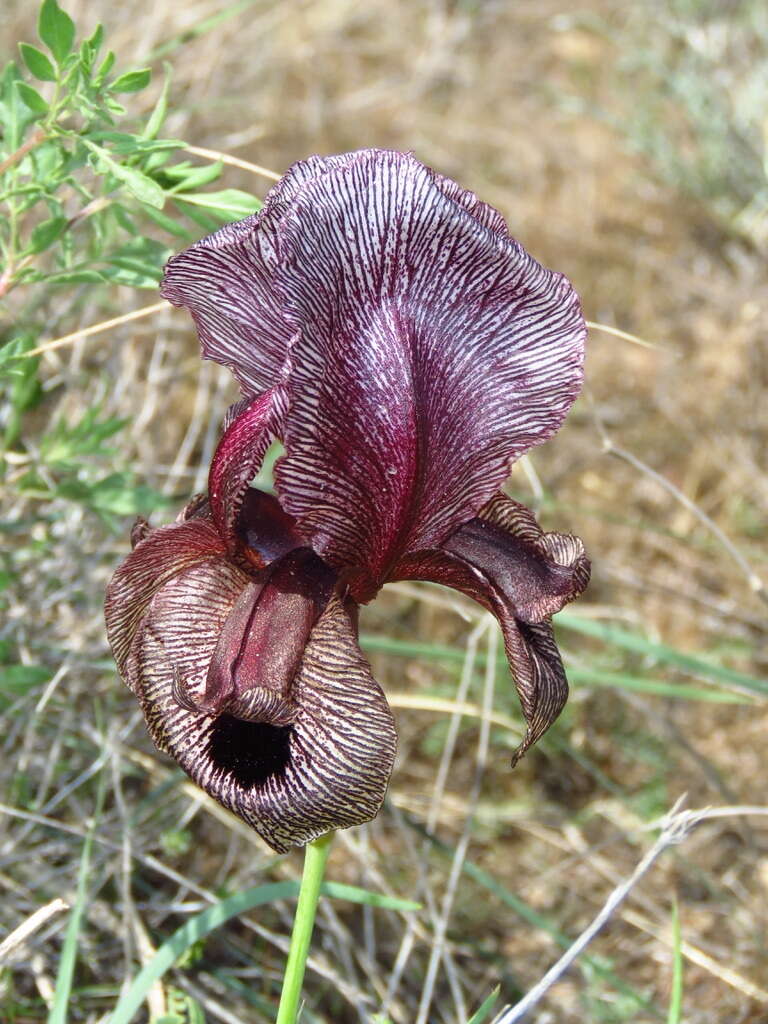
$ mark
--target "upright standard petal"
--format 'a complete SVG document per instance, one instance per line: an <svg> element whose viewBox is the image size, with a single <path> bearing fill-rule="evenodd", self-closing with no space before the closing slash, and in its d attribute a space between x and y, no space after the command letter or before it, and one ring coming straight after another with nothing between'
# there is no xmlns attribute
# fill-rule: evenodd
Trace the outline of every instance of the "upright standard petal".
<svg viewBox="0 0 768 1024"><path fill-rule="evenodd" d="M250 398L274 385L285 377L291 332L283 317L280 298L274 286L273 276L278 260L278 230L280 219L299 188L306 182L346 162L349 156L327 158L313 157L295 164L269 192L261 211L241 221L227 225L171 259L165 269L160 293L174 305L188 308L196 324L204 358L226 365L237 379L245 396Z"/></svg>
<svg viewBox="0 0 768 1024"><path fill-rule="evenodd" d="M348 570L355 599L368 600L405 552L436 547L460 524L472 518L503 482L512 460L553 434L580 390L585 327L577 298L566 279L543 268L503 231L501 216L406 154L368 150L301 185L284 212L280 228L280 259L274 275L294 337L285 432L287 455L276 472L281 500L324 559Z"/></svg>

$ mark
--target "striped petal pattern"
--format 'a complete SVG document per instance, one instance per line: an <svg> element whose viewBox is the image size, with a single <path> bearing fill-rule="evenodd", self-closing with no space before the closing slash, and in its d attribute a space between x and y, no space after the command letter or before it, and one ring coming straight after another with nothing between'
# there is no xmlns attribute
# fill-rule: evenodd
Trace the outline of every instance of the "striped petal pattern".
<svg viewBox="0 0 768 1024"><path fill-rule="evenodd" d="M551 628L551 616L582 593L589 581L590 564L580 540L570 535L543 532L528 508L499 493L484 506L477 517L460 527L439 549L414 553L404 557L393 572L393 578L426 580L443 584L466 594L496 615L502 629L506 652L527 725L525 737L513 756L513 765L552 724L564 706L568 693L567 680Z"/></svg>
<svg viewBox="0 0 768 1024"><path fill-rule="evenodd" d="M348 568L357 600L369 599L403 553L439 545L452 530L475 515L504 481L512 460L557 430L581 386L585 327L576 295L564 277L546 270L507 235L500 215L407 155L370 150L298 188L280 225L281 257L274 276L293 335L288 409L284 427L287 455L278 468L278 488L284 508L296 517L318 553L335 566Z"/></svg>
<svg viewBox="0 0 768 1024"><path fill-rule="evenodd" d="M225 552L225 545L208 516L172 524L147 532L143 529L144 536L114 573L107 590L105 609L107 634L118 669L128 685L135 690L135 681L128 669L128 656L147 609L154 596L171 580L188 570L202 564L218 563Z"/></svg>
<svg viewBox="0 0 768 1024"><path fill-rule="evenodd" d="M279 228L281 218L299 189L307 181L347 162L348 156L327 158L313 157L296 164L271 190L261 211L233 224L229 224L172 258L166 267L160 293L171 303L189 309L197 328L203 357L225 365L233 372L245 397L250 398L270 388L285 377L292 333L284 318L280 298L274 287L274 275L279 259Z"/></svg>
<svg viewBox="0 0 768 1024"><path fill-rule="evenodd" d="M230 553L237 554L242 546L242 537L238 536L238 520L242 505L248 494L250 483L260 468L269 445L279 431L281 419L284 414L284 392L279 386L266 391L245 405L230 422L217 447L209 472L208 483L211 512L214 522Z"/></svg>
<svg viewBox="0 0 768 1024"><path fill-rule="evenodd" d="M393 716L357 645L357 605L371 599L386 580L415 578L440 582L471 596L497 616L528 728L516 759L551 725L566 700L567 685L550 618L588 584L589 564L578 538L543 532L528 509L498 493L514 459L555 433L581 388L585 325L577 297L566 278L541 266L510 236L501 213L405 153L365 150L297 163L269 194L260 213L221 230L169 261L162 295L192 312L204 356L232 368L244 398L231 408L209 472L209 493L192 501L176 523L153 531L142 521L133 529L135 548L115 574L107 594L107 628L119 670L139 698L153 739L209 794L248 823L278 852L374 816L382 804L395 756ZM272 439L286 445L276 470L277 497L250 487Z"/></svg>
<svg viewBox="0 0 768 1024"><path fill-rule="evenodd" d="M138 693L151 735L159 748L167 752L199 786L256 830L278 853L303 844L330 830L362 823L377 814L384 797L395 756L396 736L391 712L359 649L350 612L335 595L311 632L290 690L294 716L271 722L227 713L205 714L184 706L177 701L177 679L183 674L193 698L203 696L206 671L225 621L239 591L239 582L230 568L224 586L222 578L198 567L184 574L158 592L131 653L131 672L140 682ZM189 622L189 603L199 601L205 593L209 611L201 628L192 633L183 624Z"/></svg>

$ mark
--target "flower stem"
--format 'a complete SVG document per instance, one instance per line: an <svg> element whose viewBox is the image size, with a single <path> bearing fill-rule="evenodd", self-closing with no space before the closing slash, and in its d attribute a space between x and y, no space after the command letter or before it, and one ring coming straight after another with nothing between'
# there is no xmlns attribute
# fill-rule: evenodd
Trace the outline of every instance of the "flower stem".
<svg viewBox="0 0 768 1024"><path fill-rule="evenodd" d="M314 925L316 910L325 867L334 833L330 832L308 844L306 848L303 874L281 995L276 1024L295 1024L309 947Z"/></svg>

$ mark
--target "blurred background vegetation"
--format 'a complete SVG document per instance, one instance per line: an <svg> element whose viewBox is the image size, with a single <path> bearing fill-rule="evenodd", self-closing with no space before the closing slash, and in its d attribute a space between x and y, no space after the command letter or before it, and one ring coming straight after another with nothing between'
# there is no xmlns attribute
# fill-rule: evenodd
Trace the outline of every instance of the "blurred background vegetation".
<svg viewBox="0 0 768 1024"><path fill-rule="evenodd" d="M117 680L106 646L101 610L105 581L127 550L127 530L138 511L162 522L200 488L234 385L225 371L200 361L190 319L157 300L156 283L167 254L254 207L271 182L248 163L281 173L296 159L375 145L408 150L501 209L513 233L538 259L570 276L590 320L636 337L591 331L585 392L558 437L515 468L509 486L549 527L582 535L595 564L588 595L558 620L574 695L558 724L514 773L508 767L521 720L493 630L457 596L429 587L392 585L361 618L367 651L396 709L401 751L387 806L371 826L342 834L331 859L330 878L421 901L418 915L331 902L322 911L307 983L307 1022L464 1022L498 983L500 1006L528 990L643 855L651 824L684 792L691 805L768 805L766 794L766 557L768 343L766 339L768 9L762 0L599 0L584 6L480 0L353 0L115 5L102 0L66 2L81 44L103 22L104 40L69 107L38 57L17 50L19 40L41 47L31 6L8 0L0 16L6 73L3 96L0 370L3 374L0 675L3 801L0 837L0 933L6 934L57 896L77 909L54 917L8 957L0 974L0 1018L9 1021L104 1021L128 980L190 915L257 884L298 877L299 854L280 859L193 789L151 746L133 699ZM763 818L732 815L705 824L653 869L578 964L543 1000L536 1022L764 1022L768 1017L768 839ZM279 901L244 915L199 942L154 986L136 1020L272 1021L293 904ZM153 312L20 360L19 353L156 303ZM496 691L487 757L479 708L492 682ZM11 167L3 161L41 129L47 138ZM114 69L100 70L108 48L118 54Z"/></svg>

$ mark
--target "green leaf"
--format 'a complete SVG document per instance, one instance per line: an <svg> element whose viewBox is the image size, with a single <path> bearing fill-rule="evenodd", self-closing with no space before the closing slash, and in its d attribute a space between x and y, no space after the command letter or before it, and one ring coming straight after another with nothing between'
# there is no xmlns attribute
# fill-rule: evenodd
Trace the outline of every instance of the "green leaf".
<svg viewBox="0 0 768 1024"><path fill-rule="evenodd" d="M2 126L2 140L0 144L0 149L7 154L14 152L21 145L26 124L33 119L28 108L22 101L17 89L17 84L23 80L15 63L11 60L4 69L0 83L0 122Z"/></svg>
<svg viewBox="0 0 768 1024"><path fill-rule="evenodd" d="M46 682L52 677L52 671L44 666L16 664L17 665L0 666L0 692L8 695L23 694L34 687Z"/></svg>
<svg viewBox="0 0 768 1024"><path fill-rule="evenodd" d="M89 46L94 56L97 54L103 42L104 34L104 30L102 24L98 23L92 35L85 40L85 44Z"/></svg>
<svg viewBox="0 0 768 1024"><path fill-rule="evenodd" d="M218 161L202 166L196 166L187 161L164 168L163 174L172 180L176 180L179 184L173 188L182 191L192 191L210 183L219 177L223 169L223 163Z"/></svg>
<svg viewBox="0 0 768 1024"><path fill-rule="evenodd" d="M56 72L54 66L46 55L39 49L29 44L21 42L19 46L22 58L30 72L38 79L42 81L52 82L56 81Z"/></svg>
<svg viewBox="0 0 768 1024"><path fill-rule="evenodd" d="M144 212L146 216L164 230L183 241L190 243L195 240L195 236L174 219L161 211L147 206Z"/></svg>
<svg viewBox="0 0 768 1024"><path fill-rule="evenodd" d="M163 190L155 181L136 169L120 163L113 159L107 150L84 137L83 142L95 155L98 169L102 173L110 173L120 181L136 199L153 207L162 208L165 201L165 196Z"/></svg>
<svg viewBox="0 0 768 1024"><path fill-rule="evenodd" d="M224 899L191 918L160 946L155 954L145 965L122 996L107 1024L130 1024L134 1015L140 1008L150 987L195 943L231 919L264 904L298 896L300 885L296 880L254 887ZM370 892L356 887L324 882L321 891L326 895L368 905L403 911L420 909L419 904Z"/></svg>
<svg viewBox="0 0 768 1024"><path fill-rule="evenodd" d="M151 68L145 68L143 69L138 69L124 73L114 80L108 87L109 91L117 93L128 93L141 91L148 85L151 79Z"/></svg>
<svg viewBox="0 0 768 1024"><path fill-rule="evenodd" d="M74 21L58 5L56 0L44 0L40 10L38 22L38 33L40 38L48 47L59 65L71 50L74 41L75 29Z"/></svg>
<svg viewBox="0 0 768 1024"><path fill-rule="evenodd" d="M96 77L99 80L103 80L113 67L116 59L114 51L108 51L97 72Z"/></svg>
<svg viewBox="0 0 768 1024"><path fill-rule="evenodd" d="M173 253L170 249L156 241L145 238L138 238L111 253L108 260L108 266L103 273L111 280L134 287L156 288L162 277L163 267Z"/></svg>
<svg viewBox="0 0 768 1024"><path fill-rule="evenodd" d="M82 136L97 143L106 142L110 143L110 152L120 155L130 155L168 151L169 152L184 147L185 143L178 139L148 139L128 133L113 131L95 131Z"/></svg>
<svg viewBox="0 0 768 1024"><path fill-rule="evenodd" d="M472 1016L467 1024L485 1024L489 1019L493 1008L499 995L500 990L500 986L497 986L484 1001L478 1009Z"/></svg>
<svg viewBox="0 0 768 1024"><path fill-rule="evenodd" d="M37 114L46 114L49 109L48 104L39 92L27 83L20 80L17 84L17 89L21 98L30 110Z"/></svg>
<svg viewBox="0 0 768 1024"><path fill-rule="evenodd" d="M160 209L164 206L165 196L161 187L151 178L136 169L116 163L111 172L122 182L130 193L141 202L153 207Z"/></svg>
<svg viewBox="0 0 768 1024"><path fill-rule="evenodd" d="M106 280L104 275L95 270L89 269L77 269L79 270L64 271L41 277L40 280L44 280L46 284L53 285L85 284L98 283L102 283Z"/></svg>
<svg viewBox="0 0 768 1024"><path fill-rule="evenodd" d="M88 904L88 887L91 880L90 871L90 861L94 837L101 815L105 787L104 782L105 776L102 772L97 793L95 813L83 845L79 868L76 895L69 917L59 962L56 980L54 999L48 1017L48 1024L66 1024L71 992L76 968L80 932L82 923Z"/></svg>
<svg viewBox="0 0 768 1024"><path fill-rule="evenodd" d="M680 1024L682 1017L683 985L683 969L682 938L677 901L674 900L672 910L673 956L673 973L669 1007L668 1011L667 1024Z"/></svg>
<svg viewBox="0 0 768 1024"><path fill-rule="evenodd" d="M67 218L62 216L54 216L36 226L31 233L30 246L31 253L39 253L45 250L55 241L59 238L66 228L68 223Z"/></svg>
<svg viewBox="0 0 768 1024"><path fill-rule="evenodd" d="M257 198L237 189L226 189L221 191L206 193L182 193L173 197L187 203L204 208L227 220L242 218L258 211L262 204Z"/></svg>
<svg viewBox="0 0 768 1024"><path fill-rule="evenodd" d="M220 220L196 206L179 201L180 196L171 196L168 198L174 201L179 211L185 214L206 233L211 233L217 230L221 225Z"/></svg>
<svg viewBox="0 0 768 1024"><path fill-rule="evenodd" d="M18 363L17 372L13 375L8 396L10 409L5 421L4 442L6 447L15 443L20 433L23 414L36 406L42 398L42 388L38 377L39 355ZM30 334L25 334L21 340L21 344L17 350L17 355L34 347L34 337Z"/></svg>
<svg viewBox="0 0 768 1024"><path fill-rule="evenodd" d="M0 348L0 375L5 376L23 376L26 372L24 368L26 352L34 347L34 342L31 335L23 335L9 341ZM37 360L37 357L30 357Z"/></svg>
<svg viewBox="0 0 768 1024"><path fill-rule="evenodd" d="M112 450L104 447L103 442L113 436L123 428L129 420L112 417L100 420L100 408L96 406L86 411L84 415L71 426L64 421L59 421L51 431L42 437L39 446L41 460L48 465L70 466L81 456L112 455Z"/></svg>
<svg viewBox="0 0 768 1024"><path fill-rule="evenodd" d="M167 111L167 101L171 78L171 68L167 61L164 65L164 79L163 88L142 135L146 139L154 139L157 135L165 119Z"/></svg>
<svg viewBox="0 0 768 1024"><path fill-rule="evenodd" d="M142 485L134 485L129 473L114 473L94 483L86 482L75 477L62 481L56 489L56 495L80 503L97 512L120 516L145 515L169 503L170 499L149 487Z"/></svg>

